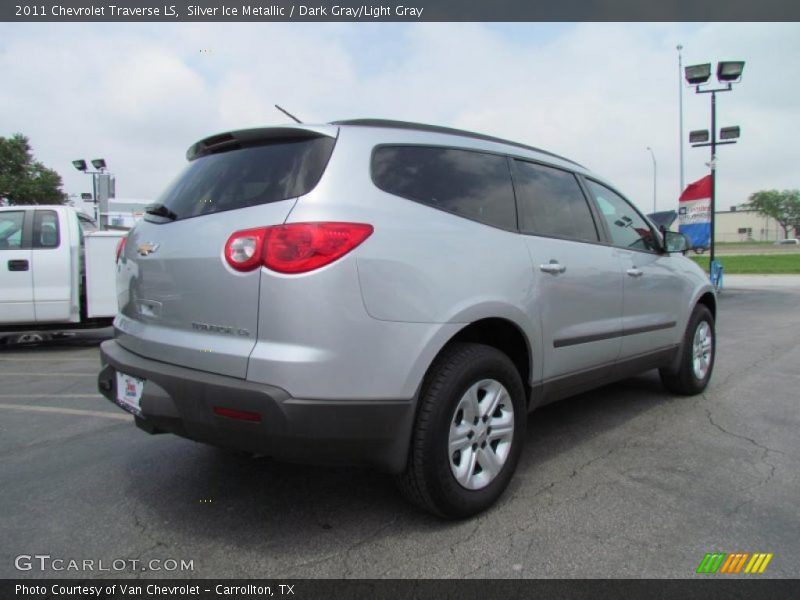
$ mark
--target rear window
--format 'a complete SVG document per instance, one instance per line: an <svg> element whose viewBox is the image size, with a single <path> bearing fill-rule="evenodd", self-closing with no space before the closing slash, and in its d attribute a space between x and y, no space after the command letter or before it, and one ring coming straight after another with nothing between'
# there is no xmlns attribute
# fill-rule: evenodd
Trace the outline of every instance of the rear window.
<svg viewBox="0 0 800 600"><path fill-rule="evenodd" d="M60 244L60 239L58 217L56 211L44 210L36 210L35 213L33 233L33 248L57 248Z"/></svg>
<svg viewBox="0 0 800 600"><path fill-rule="evenodd" d="M372 159L372 177L376 186L382 190L417 202L489 225L505 229L516 229L516 211L512 184L506 157L472 151L438 147L414 146L383 146L375 149Z"/></svg>
<svg viewBox="0 0 800 600"><path fill-rule="evenodd" d="M265 144L236 149L200 157L189 163L184 170L155 203L163 205L181 219L275 202L303 195L309 192L315 187L322 175L332 152L335 140L327 137L275 140Z"/></svg>

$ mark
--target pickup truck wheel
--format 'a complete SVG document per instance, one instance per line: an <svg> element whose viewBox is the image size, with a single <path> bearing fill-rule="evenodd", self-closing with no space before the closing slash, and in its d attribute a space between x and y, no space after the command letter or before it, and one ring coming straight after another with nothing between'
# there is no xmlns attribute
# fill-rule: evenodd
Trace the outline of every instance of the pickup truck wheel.
<svg viewBox="0 0 800 600"><path fill-rule="evenodd" d="M423 384L406 470L398 479L401 490L413 503L444 518L465 518L485 510L499 498L511 479L523 445L527 416L523 383L518 370L506 355L493 347L472 343L457 343L445 349L432 366Z"/></svg>
<svg viewBox="0 0 800 600"><path fill-rule="evenodd" d="M681 354L677 369L660 369L659 373L664 386L671 391L683 395L695 395L704 391L710 379L713 370L716 348L714 319L710 311L706 306L700 304L695 307L688 324L684 337Z"/></svg>

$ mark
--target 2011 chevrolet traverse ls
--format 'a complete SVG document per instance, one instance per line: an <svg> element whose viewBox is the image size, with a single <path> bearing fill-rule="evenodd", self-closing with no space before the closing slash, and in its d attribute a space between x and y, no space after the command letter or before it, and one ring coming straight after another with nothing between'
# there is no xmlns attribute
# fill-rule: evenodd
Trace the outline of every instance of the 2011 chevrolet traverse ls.
<svg viewBox="0 0 800 600"><path fill-rule="evenodd" d="M714 365L716 296L702 270L682 255L688 243L680 234L659 231L607 182L570 160L521 144L454 129L382 120L353 120L318 126L301 125L235 131L203 139L188 150L189 165L130 233L117 261L120 311L115 321L115 339L103 343L99 388L106 397L134 414L137 426L151 433L170 432L198 441L298 461L368 463L397 474L400 487L412 501L441 516L458 519L486 509L501 495L516 467L525 435L527 414L539 405L657 367L668 390L693 395L705 389Z"/></svg>

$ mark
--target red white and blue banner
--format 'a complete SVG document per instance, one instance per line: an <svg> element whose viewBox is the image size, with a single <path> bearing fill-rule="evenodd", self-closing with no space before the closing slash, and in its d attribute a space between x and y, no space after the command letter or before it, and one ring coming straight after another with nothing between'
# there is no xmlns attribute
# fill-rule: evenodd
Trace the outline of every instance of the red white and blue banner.
<svg viewBox="0 0 800 600"><path fill-rule="evenodd" d="M691 242L691 248L708 248L710 244L711 210L711 174L689 184L680 196L678 213L679 223L679 232L685 234Z"/></svg>

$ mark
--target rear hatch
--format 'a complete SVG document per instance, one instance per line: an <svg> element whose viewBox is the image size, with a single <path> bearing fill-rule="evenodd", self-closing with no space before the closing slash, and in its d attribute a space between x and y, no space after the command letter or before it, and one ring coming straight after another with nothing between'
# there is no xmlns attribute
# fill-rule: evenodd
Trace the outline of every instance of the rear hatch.
<svg viewBox="0 0 800 600"><path fill-rule="evenodd" d="M296 127L246 130L219 135L197 142L187 153L190 163L129 234L119 263L117 284L121 315L116 321L119 343L131 351L150 359L245 379L248 359L257 339L260 269L244 273L232 269L224 260L224 247L231 234L241 230L284 223L298 197L313 190L325 169L335 144L336 127Z"/></svg>

